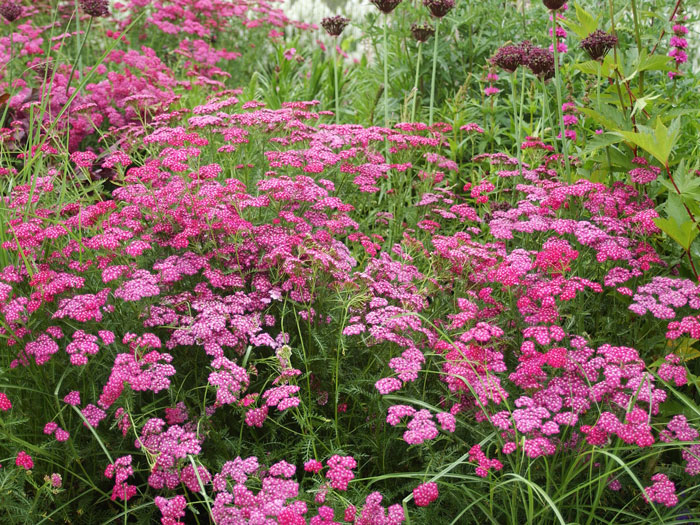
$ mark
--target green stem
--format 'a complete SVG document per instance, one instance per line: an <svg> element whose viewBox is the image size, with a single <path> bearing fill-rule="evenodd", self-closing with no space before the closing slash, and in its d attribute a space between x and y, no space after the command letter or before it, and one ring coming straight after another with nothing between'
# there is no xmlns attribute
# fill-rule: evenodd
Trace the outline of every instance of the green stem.
<svg viewBox="0 0 700 525"><path fill-rule="evenodd" d="M8 89L11 89L13 84L13 79L11 65L14 66L14 64L12 64L14 57L13 49L14 45L13 41L14 27L14 22L10 28L10 60L6 66L8 68L8 72L10 80L9 84ZM7 110L8 106L6 103L5 110ZM3 122L4 120L4 114L3 116Z"/></svg>
<svg viewBox="0 0 700 525"><path fill-rule="evenodd" d="M515 130L516 153L521 176L522 174L522 167L520 155L521 155L519 146L520 142L520 122L518 118L518 110L516 102L517 78L517 70L510 74L511 92L511 102L513 109L513 118Z"/></svg>
<svg viewBox="0 0 700 525"><path fill-rule="evenodd" d="M554 138L553 144L556 144L556 133L554 130L554 126L550 124L550 115L548 111L548 100L547 93L546 82L543 78L541 82L542 90L542 122L543 120L542 134L543 140L545 136L545 131L548 126L552 130Z"/></svg>
<svg viewBox="0 0 700 525"><path fill-rule="evenodd" d="M421 42L418 42L418 53L417 57L415 78L414 87L413 93L414 91L412 106L411 121L414 122L415 120L416 109L418 96L418 86L420 69L421 55L422 47Z"/></svg>
<svg viewBox="0 0 700 525"><path fill-rule="evenodd" d="M557 102L557 114L559 119L559 123L562 145L562 153L564 157L565 164L567 175L567 180L570 184L572 180L568 152L568 147L566 139L563 118L561 87L561 81L559 63L558 40L556 33L557 25L556 11L551 11L552 17L552 33L555 75L554 80Z"/></svg>
<svg viewBox="0 0 700 525"><path fill-rule="evenodd" d="M76 60L79 60L80 54L80 48L82 47L79 42L80 40L80 15L79 0L74 0L75 8L74 14L75 16L76 36L75 45L77 56ZM82 62L80 62L80 68L82 71Z"/></svg>
<svg viewBox="0 0 700 525"><path fill-rule="evenodd" d="M430 106L429 113L429 125L432 126L433 122L434 109L435 89L436 68L437 62L438 41L438 37L440 22L439 18L436 22L434 38L433 61L431 84Z"/></svg>
<svg viewBox="0 0 700 525"><path fill-rule="evenodd" d="M385 105L384 103L385 115L384 124L385 128L389 128L389 120L388 79L388 38L387 34L388 22L388 15L385 14L385 21L383 30L384 42L384 97ZM388 139L386 143L388 144Z"/></svg>
<svg viewBox="0 0 700 525"><path fill-rule="evenodd" d="M339 123L339 95L338 84L337 63L339 56L337 48L338 46L336 45L334 50L333 63L334 80L335 98L335 122L337 126ZM337 44L337 39L335 43Z"/></svg>
<svg viewBox="0 0 700 525"><path fill-rule="evenodd" d="M90 17L84 38L80 44L77 52L77 56L73 64L68 80L66 88L66 96L69 92L69 90L76 67L80 61L82 50L86 41L87 41L92 23L93 17ZM77 22L77 16L76 19Z"/></svg>
<svg viewBox="0 0 700 525"><path fill-rule="evenodd" d="M638 53L641 53L642 49L642 43L640 33L638 14L637 13L636 0L631 0L631 3L633 18L635 33L635 38L638 49ZM644 71L639 71L639 97L643 97L644 79Z"/></svg>
<svg viewBox="0 0 700 525"><path fill-rule="evenodd" d="M522 162L522 134L523 110L524 103L525 83L525 75L526 73L524 68L522 68L522 73L520 91L520 104L518 120L518 125L516 137L517 137L517 154L519 169L519 174L522 178L523 171Z"/></svg>

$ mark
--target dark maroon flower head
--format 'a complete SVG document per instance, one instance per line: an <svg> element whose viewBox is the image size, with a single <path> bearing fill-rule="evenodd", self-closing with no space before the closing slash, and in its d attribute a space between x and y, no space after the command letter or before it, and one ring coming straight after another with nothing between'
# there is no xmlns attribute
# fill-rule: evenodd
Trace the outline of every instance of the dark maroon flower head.
<svg viewBox="0 0 700 525"><path fill-rule="evenodd" d="M521 65L526 65L526 56L522 46L520 45L505 45L498 49L491 59L491 63L496 66L501 68L506 71L512 73Z"/></svg>
<svg viewBox="0 0 700 525"><path fill-rule="evenodd" d="M337 16L322 18L321 24L328 34L335 37L340 35L343 31L345 27L349 24L350 20L340 15L335 15Z"/></svg>
<svg viewBox="0 0 700 525"><path fill-rule="evenodd" d="M0 4L0 13L7 21L12 22L21 16L22 12L22 7L17 3L13 0L3 0Z"/></svg>
<svg viewBox="0 0 700 525"><path fill-rule="evenodd" d="M543 3L548 9L553 10L557 10L561 8L566 2L565 0L543 0Z"/></svg>
<svg viewBox="0 0 700 525"><path fill-rule="evenodd" d="M588 54L593 60L602 60L612 48L616 45L618 41L617 37L601 30L596 30L581 41L580 45Z"/></svg>
<svg viewBox="0 0 700 525"><path fill-rule="evenodd" d="M108 4L108 0L80 0L81 7L86 14L92 17L100 17L109 15Z"/></svg>
<svg viewBox="0 0 700 525"><path fill-rule="evenodd" d="M554 60L554 56L551 51L539 47L533 46L529 50L526 56L526 64L532 72L535 75L545 80L553 77L555 73Z"/></svg>
<svg viewBox="0 0 700 525"><path fill-rule="evenodd" d="M453 8L455 4L455 0L423 0L423 4L427 7L433 16L437 18L441 18L447 15L452 8Z"/></svg>
<svg viewBox="0 0 700 525"><path fill-rule="evenodd" d="M433 27L429 24L417 24L413 23L410 29L413 36L415 40L422 43L427 41L430 37L434 35L435 31Z"/></svg>
<svg viewBox="0 0 700 525"><path fill-rule="evenodd" d="M388 14L392 12L403 0L370 0L382 13Z"/></svg>

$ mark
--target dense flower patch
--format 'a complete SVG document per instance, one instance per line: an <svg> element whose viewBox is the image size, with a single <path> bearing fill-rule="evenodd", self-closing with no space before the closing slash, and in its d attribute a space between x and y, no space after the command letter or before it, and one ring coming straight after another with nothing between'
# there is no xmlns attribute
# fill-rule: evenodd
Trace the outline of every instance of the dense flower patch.
<svg viewBox="0 0 700 525"><path fill-rule="evenodd" d="M143 520L164 523L394 524L431 519L481 521L462 510L470 503L495 522L526 522L515 503L527 490L537 493L539 523L555 518L574 492L591 519L625 522L640 514L677 520L700 513L695 489L700 461L694 342L700 338L700 283L685 274L662 236L656 180L663 172L639 147L623 179L603 183L564 174L583 167L574 154L567 162L552 144L578 140L583 118L574 102L560 104L562 135L528 136L517 142L518 157L487 147L487 122L377 125L343 124L319 100L285 101L275 107L230 84L232 66L246 59L245 45L228 49L216 40L225 33L262 28L265 39L277 41L285 30L311 31L311 25L290 20L267 2L118 2L83 2L85 40L101 18L114 16L98 66L79 68L46 54L46 41L58 53L81 34L49 38L38 22L49 7L23 5L20 18L3 3L12 37L0 39L5 67L17 52L28 68L23 75L5 78L8 96L2 138L2 266L0 270L0 489L8 519ZM525 43L500 47L489 64L511 73L526 65L542 83L553 76L556 53ZM599 31L580 44L594 60L603 60L618 38ZM456 132L466 136L475 155L457 159L450 147ZM671 55L679 66L687 44L675 26ZM445 18L455 2L425 1L434 18ZM167 50L135 44L156 30ZM296 51L284 48L275 75L295 61ZM338 18L331 32L337 38L349 21ZM388 14L401 2L372 2ZM586 521L568 506L566 522ZM55 13L69 19L72 7L60 4ZM498 75L487 74L492 97Z"/></svg>

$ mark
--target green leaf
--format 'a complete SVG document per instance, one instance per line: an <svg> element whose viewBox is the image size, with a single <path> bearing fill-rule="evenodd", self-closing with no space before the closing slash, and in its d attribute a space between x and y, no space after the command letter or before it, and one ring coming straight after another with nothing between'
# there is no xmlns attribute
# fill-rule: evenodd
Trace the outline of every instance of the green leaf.
<svg viewBox="0 0 700 525"><path fill-rule="evenodd" d="M589 60L581 63L575 64L574 68L579 70L584 73L592 75L599 75L599 70L602 77L602 71L601 64L597 61L593 60Z"/></svg>
<svg viewBox="0 0 700 525"><path fill-rule="evenodd" d="M643 149L647 152L655 157L663 166L667 165L674 146L677 141L680 134L680 124L678 119L674 120L669 128L664 125L660 117L656 119L656 126L651 133L644 127L642 132L620 131L616 132L630 142Z"/></svg>
<svg viewBox="0 0 700 525"><path fill-rule="evenodd" d="M586 148L583 150L582 155L586 156L591 155L601 149L618 143L623 140L619 135L612 133L603 133L605 134L597 135L586 144Z"/></svg>
<svg viewBox="0 0 700 525"><path fill-rule="evenodd" d="M648 56L645 50L643 50L639 58L639 62L637 67L637 71L654 70L666 70L670 69L668 63L671 59L671 57L664 55L656 55Z"/></svg>
<svg viewBox="0 0 700 525"><path fill-rule="evenodd" d="M596 110L589 108L578 108L581 113L593 119L607 129L612 130L619 130L626 127L626 120L623 114L614 106L607 104L602 104L598 110Z"/></svg>
<svg viewBox="0 0 700 525"><path fill-rule="evenodd" d="M632 116L636 115L639 112L643 112L646 108L649 103L650 102L658 98L661 95L647 95L647 96L639 98L635 101L634 107L632 112Z"/></svg>
<svg viewBox="0 0 700 525"><path fill-rule="evenodd" d="M681 198L675 191L672 184L668 183L667 187L669 187L669 191L668 198L665 204L664 209L666 216L678 223L679 225L689 221L688 213L683 205L683 202Z"/></svg>
<svg viewBox="0 0 700 525"><path fill-rule="evenodd" d="M595 18L579 4L575 2L575 6L578 23L571 20L561 20L564 24L577 34L578 38L584 38L597 29L599 18L600 20L600 15Z"/></svg>
<svg viewBox="0 0 700 525"><path fill-rule="evenodd" d="M684 221L681 225L678 223L675 218L670 219L660 218L656 218L654 221L657 227L678 243L685 251L688 251L692 242L697 236L699 232L695 223L689 220Z"/></svg>

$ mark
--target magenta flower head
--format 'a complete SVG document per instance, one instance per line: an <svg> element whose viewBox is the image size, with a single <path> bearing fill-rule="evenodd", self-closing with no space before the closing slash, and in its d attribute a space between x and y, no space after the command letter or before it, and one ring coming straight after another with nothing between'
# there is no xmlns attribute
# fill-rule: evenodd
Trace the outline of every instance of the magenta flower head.
<svg viewBox="0 0 700 525"><path fill-rule="evenodd" d="M580 45L582 49L584 49L593 60L602 60L609 51L616 45L618 41L617 37L601 30L596 30L581 41Z"/></svg>
<svg viewBox="0 0 700 525"><path fill-rule="evenodd" d="M422 43L427 41L430 37L434 35L435 31L433 27L429 24L417 24L413 23L410 30L415 40Z"/></svg>
<svg viewBox="0 0 700 525"><path fill-rule="evenodd" d="M17 3L13 0L3 0L0 4L0 13L8 22L12 22L21 16L22 12L22 7Z"/></svg>
<svg viewBox="0 0 700 525"><path fill-rule="evenodd" d="M526 64L532 72L534 74L544 80L547 80L553 77L555 73L554 62L554 56L551 51L538 47L531 47L526 57Z"/></svg>
<svg viewBox="0 0 700 525"><path fill-rule="evenodd" d="M323 18L321 22L322 26L330 36L336 37L340 35L343 31L345 27L349 24L350 20L340 15L335 15L337 16Z"/></svg>
<svg viewBox="0 0 700 525"><path fill-rule="evenodd" d="M455 0L423 0L423 3L428 9L434 17L439 18L446 16L455 4Z"/></svg>
<svg viewBox="0 0 700 525"><path fill-rule="evenodd" d="M518 67L527 63L527 57L522 46L518 45L505 45L498 49L490 61L494 65L510 73L514 72Z"/></svg>
<svg viewBox="0 0 700 525"><path fill-rule="evenodd" d="M108 0L80 0L81 7L86 14L92 17L101 17L109 15L108 4Z"/></svg>
<svg viewBox="0 0 700 525"><path fill-rule="evenodd" d="M560 9L566 2L565 0L543 0L543 4L549 9L553 11Z"/></svg>
<svg viewBox="0 0 700 525"><path fill-rule="evenodd" d="M403 0L369 0L383 13L388 14L392 12Z"/></svg>

